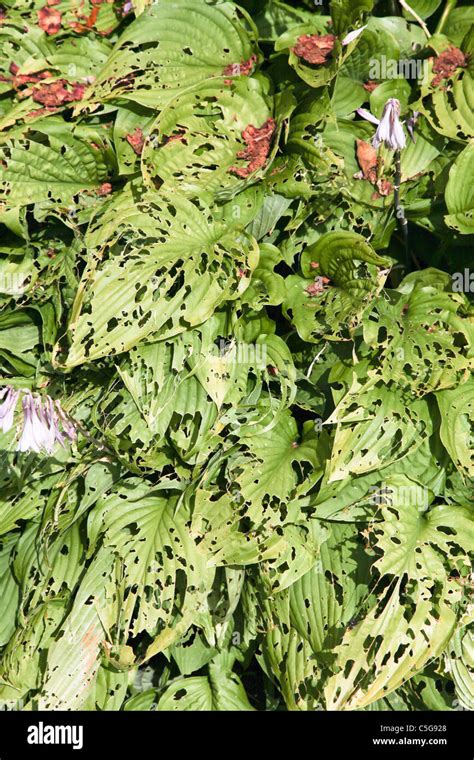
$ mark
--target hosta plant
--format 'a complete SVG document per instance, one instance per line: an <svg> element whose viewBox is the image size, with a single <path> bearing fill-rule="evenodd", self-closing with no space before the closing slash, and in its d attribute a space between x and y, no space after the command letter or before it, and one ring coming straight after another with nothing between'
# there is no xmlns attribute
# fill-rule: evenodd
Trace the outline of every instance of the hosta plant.
<svg viewBox="0 0 474 760"><path fill-rule="evenodd" d="M474 465L474 259L472 255L474 146L474 15L468 2L353 0L284 3L280 0L126 0L3 0L0 9L0 704L29 710L449 710L474 708L474 629L470 559L473 547Z"/></svg>

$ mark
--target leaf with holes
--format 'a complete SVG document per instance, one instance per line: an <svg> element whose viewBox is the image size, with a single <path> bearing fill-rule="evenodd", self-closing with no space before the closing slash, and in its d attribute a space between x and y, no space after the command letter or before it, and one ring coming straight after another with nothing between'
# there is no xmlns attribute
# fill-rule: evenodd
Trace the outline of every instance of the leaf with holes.
<svg viewBox="0 0 474 760"><path fill-rule="evenodd" d="M204 199L231 197L250 180L256 178L269 164L276 124L272 116L271 99L264 94L258 80L246 78L235 82L219 79L210 83L201 84L177 97L161 112L151 129L142 153L142 171L145 182L161 192L182 193L189 197L199 197Z"/></svg>
<svg viewBox="0 0 474 760"><path fill-rule="evenodd" d="M112 53L89 90L88 97L94 103L112 100L130 100L151 108L161 108L176 97L181 91L213 77L225 76L230 78L251 73L259 58L254 37L254 28L247 15L232 3L221 2L211 5L203 0L161 0L146 9L121 35Z"/></svg>

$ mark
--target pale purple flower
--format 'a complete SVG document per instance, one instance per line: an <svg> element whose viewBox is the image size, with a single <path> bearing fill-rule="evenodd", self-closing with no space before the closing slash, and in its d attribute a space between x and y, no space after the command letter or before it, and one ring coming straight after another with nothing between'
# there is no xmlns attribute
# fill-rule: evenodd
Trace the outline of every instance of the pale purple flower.
<svg viewBox="0 0 474 760"><path fill-rule="evenodd" d="M32 451L39 453L44 449L50 454L53 449L55 438L55 432L54 427L48 419L46 414L39 400L33 397L31 393L27 393L23 399L22 404L24 421L22 433L16 450L21 452Z"/></svg>
<svg viewBox="0 0 474 760"><path fill-rule="evenodd" d="M348 33L343 39L341 44L344 46L348 45L360 36L367 26L368 25L364 25L356 30L354 30Z"/></svg>
<svg viewBox="0 0 474 760"><path fill-rule="evenodd" d="M37 437L37 431L34 423L33 416L36 418L34 411L34 402L32 396L29 394L22 399L23 417L23 427L21 436L17 446L17 451L24 452L30 450L40 453L41 447ZM38 426L38 422L36 420L36 427Z"/></svg>
<svg viewBox="0 0 474 760"><path fill-rule="evenodd" d="M357 108L356 113L366 120L376 125L379 125L380 121L379 119L374 116L371 112L367 110L362 108Z"/></svg>
<svg viewBox="0 0 474 760"><path fill-rule="evenodd" d="M23 428L17 448L19 452L32 451L39 453L45 451L51 455L57 442L65 447L65 436L71 440L75 440L76 434L74 426L64 413L58 401L54 402L48 395L44 401L28 392L23 399L22 404L24 421ZM60 423L63 425L64 436L60 429Z"/></svg>
<svg viewBox="0 0 474 760"><path fill-rule="evenodd" d="M133 3L131 0L127 0L122 7L122 13L124 16L131 12L133 9Z"/></svg>
<svg viewBox="0 0 474 760"><path fill-rule="evenodd" d="M0 391L0 399L4 399L0 405L0 428L3 433L7 433L11 428L13 423L14 414L19 394L19 391L14 390L12 387L8 386Z"/></svg>
<svg viewBox="0 0 474 760"><path fill-rule="evenodd" d="M378 148L382 142L389 150L400 150L406 146L406 139L402 124L400 120L400 103L398 99L390 98L385 105L380 122L372 142L373 147Z"/></svg>
<svg viewBox="0 0 474 760"><path fill-rule="evenodd" d="M382 142L387 149L395 151L400 150L406 146L406 139L402 124L400 120L400 103L398 99L391 98L386 101L380 121L377 119L372 114L364 109L357 109L358 114L370 122L378 125L372 144L374 148L378 148Z"/></svg>

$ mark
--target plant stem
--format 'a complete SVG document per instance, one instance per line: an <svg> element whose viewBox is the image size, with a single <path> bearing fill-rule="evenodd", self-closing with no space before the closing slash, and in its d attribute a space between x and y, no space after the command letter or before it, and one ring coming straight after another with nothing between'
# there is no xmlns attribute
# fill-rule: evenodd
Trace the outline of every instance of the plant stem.
<svg viewBox="0 0 474 760"><path fill-rule="evenodd" d="M405 265L408 271L410 271L411 259L409 244L408 228L408 224L403 207L400 201L401 171L401 155L400 150L397 150L394 157L395 161L394 197L395 214L403 239L405 250Z"/></svg>
<svg viewBox="0 0 474 760"><path fill-rule="evenodd" d="M451 12L457 5L457 0L447 0L446 4L435 31L435 34L439 34L442 32Z"/></svg>
<svg viewBox="0 0 474 760"><path fill-rule="evenodd" d="M426 24L423 20L410 6L406 0L399 0L400 4L407 12L411 14L420 25L428 39L432 37Z"/></svg>

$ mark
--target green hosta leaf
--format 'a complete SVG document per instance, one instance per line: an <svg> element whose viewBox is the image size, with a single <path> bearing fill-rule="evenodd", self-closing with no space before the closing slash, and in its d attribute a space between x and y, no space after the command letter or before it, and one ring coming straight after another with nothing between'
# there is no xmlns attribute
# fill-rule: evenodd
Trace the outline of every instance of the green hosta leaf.
<svg viewBox="0 0 474 760"><path fill-rule="evenodd" d="M15 57L19 66L23 65L28 59L38 57L41 53L45 54L53 52L53 47L41 30L36 25L31 27L27 36L20 23L2 24L1 36L2 42L0 60L4 74L9 73L9 62Z"/></svg>
<svg viewBox="0 0 474 760"><path fill-rule="evenodd" d="M88 569L75 596L73 607L63 624L62 635L55 638L49 649L45 669L45 674L40 694L37 701L38 709L80 709L90 697L99 670L101 654L101 644L116 621L119 610L116 590L111 588L111 579L114 568L114 557L112 551L105 549L100 551Z"/></svg>
<svg viewBox="0 0 474 760"><path fill-rule="evenodd" d="M71 347L65 365L69 367L107 355L120 353L131 348L147 337L164 337L177 334L206 320L220 303L237 297L249 285L249 277L239 272L251 272L257 264L258 256L256 242L247 235L213 220L209 212L205 215L189 201L177 196L172 201L162 198L139 207L140 214L133 212L129 222L125 218L120 234L121 246L127 246L127 255L115 246L118 234L109 243L110 257L100 264L93 258L77 294L70 325ZM146 234L147 227L153 229L151 236ZM140 219L144 218L145 228L141 228Z"/></svg>
<svg viewBox="0 0 474 760"><path fill-rule="evenodd" d="M341 644L334 650L337 657L335 664L341 670L330 679L325 690L328 710L359 709L390 693L423 668L429 660L440 655L449 640L456 622L455 614L449 605L449 591L436 599L418 599L416 604L407 609L400 598L400 580L383 601L374 607L364 620L346 634Z"/></svg>
<svg viewBox="0 0 474 760"><path fill-rule="evenodd" d="M262 205L249 226L248 230L258 241L268 235L272 235L276 223L284 216L290 216L290 212L286 213L291 203L290 200L281 195L275 194L271 195L267 195L263 198Z"/></svg>
<svg viewBox="0 0 474 760"><path fill-rule="evenodd" d="M175 598L179 608L181 617L185 619L190 612L194 614L212 586L213 572L207 570L205 558L197 552L197 547L189 535L188 518L182 506L176 513L176 500L152 495L136 481L127 483L116 493L100 501L89 517L89 539L94 544L101 535L103 546L120 558L122 575L124 579L120 592L120 626L135 635L144 630L153 635L163 630L171 622L174 611ZM153 572L153 590L149 585L149 572ZM182 596L181 602L177 602L178 595Z"/></svg>
<svg viewBox="0 0 474 760"><path fill-rule="evenodd" d="M356 327L369 302L382 288L387 272L379 272L378 267L389 266L390 261L377 255L363 237L357 234L348 232L330 232L321 236L315 245L309 246L303 254L301 262L304 278L296 275L291 275L286 278L287 295L283 305L286 315L291 318L303 340L315 340L322 334L331 333L331 338L335 340L335 335L347 328L351 331ZM330 278L328 285L322 281L322 277Z"/></svg>
<svg viewBox="0 0 474 760"><path fill-rule="evenodd" d="M49 521L53 513L54 526L59 525L64 532L93 506L99 498L109 491L120 476L120 469L118 465L99 461L92 464L85 469L78 467L79 472L73 472L65 483L63 479L59 481L57 489L53 489L53 496L50 500L43 516L43 524L48 529L52 527ZM59 550L61 553L62 548L58 541Z"/></svg>
<svg viewBox="0 0 474 760"><path fill-rule="evenodd" d="M94 685L89 694L87 699L82 706L82 710L99 711L107 709L110 710L120 710L126 695L128 684L128 672L117 672L113 667L106 665L101 665L97 673Z"/></svg>
<svg viewBox="0 0 474 760"><path fill-rule="evenodd" d="M18 261L6 258L0 260L0 293L3 295L10 294L18 297L29 290L37 278L37 272L35 268L33 260L25 257ZM6 224L5 217L2 222Z"/></svg>
<svg viewBox="0 0 474 760"><path fill-rule="evenodd" d="M144 193L143 189L137 182L131 181L125 185L121 192L112 196L93 214L85 233L85 243L88 248L99 248L109 241L118 237L122 229L137 227L143 233L151 235L156 231L156 225L153 218L153 209L157 207L152 203L158 199ZM150 210L147 214L150 201L152 205Z"/></svg>
<svg viewBox="0 0 474 760"><path fill-rule="evenodd" d="M107 439L108 443L121 453L127 452L134 447L147 448L152 444L154 437L154 430L148 427L130 393L122 388L116 388L113 383L111 389L102 396L97 407L94 421Z"/></svg>
<svg viewBox="0 0 474 760"><path fill-rule="evenodd" d="M65 610L65 600L60 598L51 600L41 605L30 614L16 629L2 654L2 664L0 672L1 679L19 691L16 697L26 697L29 690L35 690L39 688L44 672L45 657L50 651L56 629L64 618Z"/></svg>
<svg viewBox="0 0 474 760"><path fill-rule="evenodd" d="M320 669L315 655L308 640L300 635L297 629L291 625L290 614L290 601L289 590L274 596L265 596L260 600L266 626L262 646L262 656L260 662L269 676L278 683L288 710L313 710L322 704L318 701L318 682L321 676Z"/></svg>
<svg viewBox="0 0 474 760"><path fill-rule="evenodd" d="M322 274L334 280L336 284L347 289L356 297L360 292L369 290L365 281L358 278L356 269L355 262L362 262L378 266L386 266L390 263L388 259L378 256L362 236L355 233L342 232L331 232L321 236L315 245L308 248L304 255L301 266L307 275L311 269L311 262L319 263Z"/></svg>
<svg viewBox="0 0 474 760"><path fill-rule="evenodd" d="M332 0L331 5L331 15L335 34L341 34L347 31L351 27L356 25L362 19L363 15L371 11L373 6L373 0Z"/></svg>
<svg viewBox="0 0 474 760"><path fill-rule="evenodd" d="M370 110L377 118L381 118L385 104L389 98L397 98L400 102L402 112L406 110L408 101L411 94L411 89L406 79L401 79L388 80L380 83L370 95Z"/></svg>
<svg viewBox="0 0 474 760"><path fill-rule="evenodd" d="M399 45L399 39L404 30L399 29L395 30L385 28L381 23L382 19L369 18L368 27L358 39L357 44L341 67L339 75L336 80L335 88L332 98L332 106L339 117L347 116L364 103L367 98L367 92L362 85L369 79L378 80L382 78L380 74L383 63L388 60L396 62L400 56ZM377 88L396 85L400 80L393 80L389 82L385 82Z"/></svg>
<svg viewBox="0 0 474 760"><path fill-rule="evenodd" d="M366 180L360 179L360 168L357 158L357 138L369 143L374 135L374 125L370 125L367 121L353 121L339 120L337 129L328 124L325 129L323 135L324 140L335 154L343 160L343 169L344 175L343 192L348 194L358 205L352 210L359 220L367 214L369 206L377 209L377 213L369 217L368 228L372 231L377 218L382 226L380 233L385 238L387 234L386 227L390 221L384 214L380 220L380 211L388 208L393 205L393 199L391 195L381 197L376 193L374 184ZM348 231L361 222L348 223L343 215L337 226L346 227ZM388 171L388 166L384 170L382 176L387 179ZM389 156L384 160L384 165L390 161ZM378 245L375 239L374 244Z"/></svg>
<svg viewBox="0 0 474 760"><path fill-rule="evenodd" d="M189 363L203 387L219 409L230 405L235 409L241 407L247 424L252 424L252 416L258 424L263 421L260 415L252 414L248 400L250 394L254 404L257 400L258 387L254 386L252 378L256 377L268 387L271 382L274 402L268 410L272 415L266 421L270 427L280 411L294 399L296 390L295 383L296 376L291 354L286 345L278 336L260 334L254 342L249 343L230 337L226 343L221 342L219 346L208 342L208 332L204 327L201 345L195 345L195 349L190 356ZM224 414L223 422L232 419L230 409L228 415ZM280 386L280 394L276 393L277 384ZM281 402L276 406L277 397Z"/></svg>
<svg viewBox="0 0 474 760"><path fill-rule="evenodd" d="M232 342L217 352L213 352L199 356L195 365L197 378L220 410L224 402L237 403L244 396L247 377L251 367L251 358L245 360L245 353L248 346ZM238 358L241 351L242 359Z"/></svg>
<svg viewBox="0 0 474 760"><path fill-rule="evenodd" d="M36 351L40 340L40 329L30 312L23 310L15 312L5 310L0 316L0 360L3 367L8 369L13 368L17 372L26 376L32 375L38 360Z"/></svg>
<svg viewBox="0 0 474 760"><path fill-rule="evenodd" d="M113 138L118 161L119 171L122 176L130 175L136 172L144 141L147 136L154 121L154 112L138 104L128 102L127 106L122 106L117 109L117 115L114 125Z"/></svg>
<svg viewBox="0 0 474 760"><path fill-rule="evenodd" d="M411 0L409 4L411 9L420 17L424 19L428 18L435 13L441 4L442 0ZM417 20L409 11L404 8L402 13L411 21Z"/></svg>
<svg viewBox="0 0 474 760"><path fill-rule="evenodd" d="M444 141L430 128L423 129L421 124L417 122L415 142L409 141L401 156L401 166L402 182L415 178L421 173L430 169L433 162L440 155Z"/></svg>
<svg viewBox="0 0 474 760"><path fill-rule="evenodd" d="M272 429L262 435L243 436L240 441L248 447L248 454L242 462L242 473L237 477L244 499L256 501L275 496L281 499L287 499L297 484L297 468L307 464L313 470L321 466L317 451L317 438L308 427L300 439L295 421L289 412L286 412Z"/></svg>
<svg viewBox="0 0 474 760"><path fill-rule="evenodd" d="M381 507L383 521L375 525L374 532L377 537L376 546L383 556L374 564L382 576L388 574L401 579L406 574L410 580L416 581L420 590L424 589L425 596L429 598L434 579L442 584L447 582L448 569L444 569L447 562L448 568L460 572L467 556L459 554L459 549L466 553L470 550L472 543L471 539L474 517L467 508L442 505L427 508L427 504L420 501L420 490L405 476L391 476L385 482L385 495Z"/></svg>
<svg viewBox="0 0 474 760"><path fill-rule="evenodd" d="M74 196L87 191L97 194L100 184L107 178L108 169L100 149L72 136L65 125L50 119L40 125L36 123L33 134L27 132L4 143L0 148L0 202L6 203L7 207L21 206L43 201L66 204L70 203Z"/></svg>
<svg viewBox="0 0 474 760"><path fill-rule="evenodd" d="M449 457L438 440L435 445L432 438L426 437L418 448L412 450L403 458L374 471L355 477L349 477L342 481L324 482L319 492L311 501L315 508L315 516L325 519L336 519L343 522L352 522L356 520L374 520L374 507L378 502L378 494L384 490L387 478L405 475L412 481L408 490L421 506L426 505L428 496L433 493L437 495L442 494L445 486L445 468Z"/></svg>
<svg viewBox="0 0 474 760"><path fill-rule="evenodd" d="M132 697L125 702L123 706L123 711L147 711L156 709L156 701L157 697L155 689L148 689Z"/></svg>
<svg viewBox="0 0 474 760"><path fill-rule="evenodd" d="M249 711L254 709L248 700L244 687L236 674L216 669L211 664L209 677L205 676L195 676L176 679L167 689L160 698L156 709L163 711Z"/></svg>
<svg viewBox="0 0 474 760"><path fill-rule="evenodd" d="M340 525L335 523L326 525L329 530L327 539L321 546L319 559L309 571L290 586L290 619L302 638L307 640L320 663L330 662L332 649L339 643L346 628L358 611L368 592L369 574L369 559L358 541L357 531L353 525Z"/></svg>
<svg viewBox="0 0 474 760"><path fill-rule="evenodd" d="M202 463L207 459L211 452L221 441L218 435L222 427L217 421L217 411L215 403L210 400L197 378L192 376L178 387L174 405L172 422L168 434L172 444L183 460L193 463Z"/></svg>
<svg viewBox="0 0 474 760"><path fill-rule="evenodd" d="M39 475L26 482L21 493L13 497L6 490L0 501L0 534L3 535L16 528L21 520L39 519L48 501L51 490L55 488L62 475L62 470L58 470L60 471L50 475Z"/></svg>
<svg viewBox="0 0 474 760"><path fill-rule="evenodd" d="M431 84L436 75L432 72L432 66L429 65L426 78L428 83L422 87L422 95L421 100L417 107L426 117L436 131L452 139L460 140L467 140L474 135L474 119L473 114L474 92L474 78L470 72L457 67L451 86L447 87L447 80L443 80L440 86L434 88Z"/></svg>
<svg viewBox="0 0 474 760"><path fill-rule="evenodd" d="M269 426L280 410L295 397L295 374L291 355L283 341L276 336L260 334L253 343L230 337L226 340L227 330L222 314L218 313L206 322L201 331L185 332L174 340L141 346L131 352L120 368L120 372L137 406L154 434L163 438L167 429L173 440L181 449L188 449L186 429L190 426L189 436L192 449L204 457L205 447L205 419L209 424L208 430L212 439L228 422L235 427L259 421L261 416L248 399L255 403L266 387L271 384L276 404L269 412ZM192 433L192 418L196 418L197 429ZM258 386L254 385L254 378L258 378ZM216 406L209 404L209 398Z"/></svg>
<svg viewBox="0 0 474 760"><path fill-rule="evenodd" d="M464 478L474 477L474 436L474 382L472 378L460 387L440 392L436 396L441 415L440 438L448 451L457 469Z"/></svg>
<svg viewBox="0 0 474 760"><path fill-rule="evenodd" d="M16 540L15 536L8 536L6 540L2 540L0 552L0 592L2 600L2 617L0 623L0 646L4 646L8 642L16 627L16 614L19 597L19 587L11 568L11 558L16 545Z"/></svg>
<svg viewBox="0 0 474 760"><path fill-rule="evenodd" d="M244 63L257 53L252 37L254 33L233 3L219 2L212 6L203 0L161 0L145 10L122 34L114 50L90 90L89 97L94 103L106 100L127 99L152 108L160 108L175 98L179 91L195 85L201 81L225 74L229 77L228 67Z"/></svg>
<svg viewBox="0 0 474 760"><path fill-rule="evenodd" d="M60 75L72 82L77 81L84 81L85 77L95 77L105 64L113 48L107 39L89 38L85 36L64 39L54 43L52 51L45 54L43 58L35 56L34 61L30 59L24 62L19 73L24 74L45 69L52 69ZM42 48L46 47L43 42Z"/></svg>
<svg viewBox="0 0 474 760"><path fill-rule="evenodd" d="M465 555L458 553L468 551L471 546L472 516L468 510L441 505L430 508L413 498L413 484L405 477L389 477L386 484L384 500L381 505L382 522L375 523L376 547L382 556L374 565L382 576L391 576L395 584L389 593L382 592L379 601L363 621L347 633L337 650L336 666L341 670L330 679L326 691L329 709L352 709L364 707L393 690L421 669L429 659L439 656L446 645L456 622L455 603L460 599L460 591L448 582L448 569L464 572L463 563L467 568ZM407 590L413 601L408 602L402 589L405 575L408 579ZM434 595L434 583L439 590Z"/></svg>
<svg viewBox="0 0 474 760"><path fill-rule="evenodd" d="M193 626L180 640L177 644L170 647L170 653L178 666L181 675L187 676L200 670L212 660L218 653L217 647L210 647L203 634Z"/></svg>
<svg viewBox="0 0 474 760"><path fill-rule="evenodd" d="M305 99L298 107L292 116L286 147L292 153L301 154L306 161L323 175L325 181L327 181L327 171L333 171L335 167L341 166L342 162L325 146L321 133L323 127L322 122L331 105L327 88L321 88L316 91L315 96Z"/></svg>
<svg viewBox="0 0 474 760"><path fill-rule="evenodd" d="M464 7L454 8L448 18L444 29L444 33L458 48L474 23L474 8L467 6Z"/></svg>
<svg viewBox="0 0 474 760"><path fill-rule="evenodd" d="M455 685L456 693L456 707L472 711L474 708L474 636L472 624L456 631L448 645L445 656L446 661L445 668L448 674L452 676Z"/></svg>
<svg viewBox="0 0 474 760"><path fill-rule="evenodd" d="M424 400L415 401L408 406L394 387L374 385L370 382L364 387L355 378L353 384L325 424L337 424L331 457L327 465L327 477L329 482L340 480L350 476L370 472L401 459L418 448L431 431L432 423L430 417L429 408Z"/></svg>
<svg viewBox="0 0 474 760"><path fill-rule="evenodd" d="M297 8L290 5L279 0L271 0L271 2L263 4L263 7L257 6L257 13L252 17L258 29L260 40L273 41L287 29L296 24L312 20L313 16L312 12L302 8Z"/></svg>
<svg viewBox="0 0 474 760"><path fill-rule="evenodd" d="M192 535L199 540L198 547L203 554L208 557L207 562L209 566L217 565L244 565L257 563L269 558L278 557L288 546L283 537L275 532L260 531L256 529L249 532L240 531L241 513L235 500L225 495L216 500L212 498L212 492L199 490L196 494L196 504L193 512Z"/></svg>
<svg viewBox="0 0 474 760"><path fill-rule="evenodd" d="M270 595L289 588L317 564L321 548L328 536L328 532L325 527L314 523L308 527L295 525L285 525L282 531L286 544L285 550L274 560L265 561L261 568L261 582Z"/></svg>
<svg viewBox="0 0 474 760"><path fill-rule="evenodd" d="M412 678L405 686L398 690L398 692L408 692L409 697L412 697L410 709L426 709L440 711L448 711L452 709L453 705L453 700L450 692L451 688L451 681L447 678L440 678L440 674L435 663L428 665L423 671Z"/></svg>
<svg viewBox="0 0 474 760"><path fill-rule="evenodd" d="M73 591L84 568L83 556L84 552L84 546L81 537L79 524L75 523L66 531L61 534L47 545L47 562L44 556L38 555L37 547L38 541L38 524L31 522L22 533L17 545L14 563L14 571L20 587L23 599L28 600L28 604L33 609L43 601L47 600L49 595L56 595L65 594L66 590ZM30 591L29 586L34 581L34 591Z"/></svg>
<svg viewBox="0 0 474 760"><path fill-rule="evenodd" d="M474 228L474 144L467 146L457 159L451 168L445 194L446 203L449 213L445 218L446 224L464 234L473 234Z"/></svg>
<svg viewBox="0 0 474 760"><path fill-rule="evenodd" d="M245 302L250 304L255 309L265 305L269 305L273 306L278 305L284 300L285 294L285 287L284 278L275 272L275 268L281 263L281 254L277 247L266 243L260 244L260 257L258 266L253 272L250 284L243 298Z"/></svg>
<svg viewBox="0 0 474 760"><path fill-rule="evenodd" d="M426 40L425 35L417 24L409 24L403 18L395 16L371 16L366 19L367 27L359 38L356 46L341 68L341 74L347 75L354 81L361 83L369 79L379 81L391 78L384 76L382 67L396 64L399 59L405 60L411 56L415 45L423 46ZM387 67L384 74L388 74Z"/></svg>
<svg viewBox="0 0 474 760"><path fill-rule="evenodd" d="M176 394L178 384L184 381L184 377L173 375L173 370L178 371L183 369L184 363L184 351L178 342L170 343L163 341L138 346L130 351L125 357L118 370L138 409L143 416L149 428L159 437L164 436L174 408L174 398Z"/></svg>
<svg viewBox="0 0 474 760"><path fill-rule="evenodd" d="M333 95L331 101L331 105L338 117L345 117L352 113L362 106L366 98L366 92L361 82L355 81L348 77L342 76L342 73L336 80Z"/></svg>
<svg viewBox="0 0 474 760"><path fill-rule="evenodd" d="M467 379L469 370L474 368L473 342L474 338L472 327L467 320L460 315L465 307L465 298L459 294L447 293L425 284L425 280L419 278L410 282L411 292L401 286L402 293L390 294L390 300L380 299L364 325L364 338L367 343L381 352L379 366L375 371L386 383L393 381L421 396L432 391L450 387ZM462 350L454 346L461 339Z"/></svg>
<svg viewBox="0 0 474 760"><path fill-rule="evenodd" d="M258 80L243 78L234 82L221 79L211 83L201 84L177 97L163 110L151 129L142 154L142 170L145 181L153 187L160 187L163 192L181 192L188 196L206 198L232 196L246 184L239 176L254 179L257 171L265 166L275 125L272 117L270 99L264 96ZM251 138L245 139L247 129L262 130L256 134L256 142Z"/></svg>
<svg viewBox="0 0 474 760"><path fill-rule="evenodd" d="M336 37L334 45L325 62L317 65L312 65L296 54L295 48L300 37L315 35L325 36L329 34L323 16L319 19L315 16L309 23L296 26L285 32L279 37L275 44L275 51L288 51L288 62L302 80L311 87L318 88L326 85L334 79L343 60L343 49L340 42Z"/></svg>

